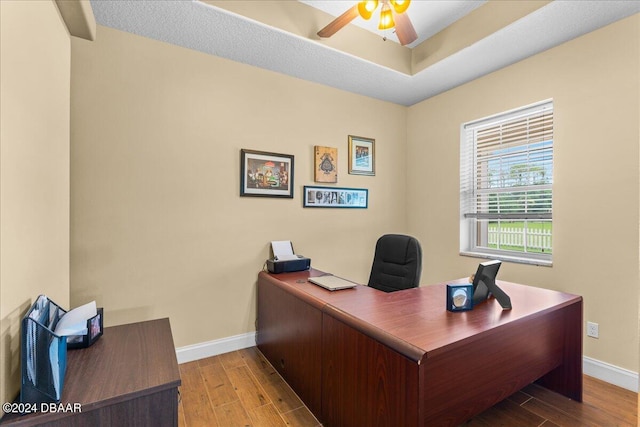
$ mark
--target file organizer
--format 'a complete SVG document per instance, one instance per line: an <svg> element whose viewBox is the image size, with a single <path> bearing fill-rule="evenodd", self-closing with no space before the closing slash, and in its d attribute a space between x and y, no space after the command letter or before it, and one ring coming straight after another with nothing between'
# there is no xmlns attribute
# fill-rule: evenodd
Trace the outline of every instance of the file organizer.
<svg viewBox="0 0 640 427"><path fill-rule="evenodd" d="M103 332L103 308L98 307L96 316L95 316L87 320L87 334L83 335L67 336L67 349L85 348L90 346L102 336Z"/></svg>
<svg viewBox="0 0 640 427"><path fill-rule="evenodd" d="M21 339L21 365L22 383L20 397L21 403L60 403L66 370L67 343L65 336L58 336L53 332L59 320L67 312L44 295L40 295L22 320Z"/></svg>

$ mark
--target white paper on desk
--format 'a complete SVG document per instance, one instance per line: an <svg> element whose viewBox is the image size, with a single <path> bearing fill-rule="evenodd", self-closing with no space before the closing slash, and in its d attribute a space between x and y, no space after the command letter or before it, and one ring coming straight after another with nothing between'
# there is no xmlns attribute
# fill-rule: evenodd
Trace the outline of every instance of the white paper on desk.
<svg viewBox="0 0 640 427"><path fill-rule="evenodd" d="M55 334L60 336L79 335L87 335L87 320L97 315L96 301L91 302L76 308L64 314L59 320L55 330Z"/></svg>
<svg viewBox="0 0 640 427"><path fill-rule="evenodd" d="M271 244L275 260L289 260L298 259L298 257L294 254L292 245L291 241L272 241Z"/></svg>
<svg viewBox="0 0 640 427"><path fill-rule="evenodd" d="M49 355L51 367L52 377L56 397L56 401L60 399L60 372L58 352L59 343L59 339L55 338L50 341Z"/></svg>

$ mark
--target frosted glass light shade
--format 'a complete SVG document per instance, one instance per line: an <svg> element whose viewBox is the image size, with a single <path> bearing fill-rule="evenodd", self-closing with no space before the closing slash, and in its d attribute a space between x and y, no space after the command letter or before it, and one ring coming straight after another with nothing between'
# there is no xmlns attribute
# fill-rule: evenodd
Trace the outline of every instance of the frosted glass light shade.
<svg viewBox="0 0 640 427"><path fill-rule="evenodd" d="M380 16L380 20L378 28L381 30L384 30L392 28L396 25L393 18L392 11L388 4L384 4L382 8Z"/></svg>
<svg viewBox="0 0 640 427"><path fill-rule="evenodd" d="M363 0L358 3L358 11L361 17L366 20L370 19L373 13L378 5L378 0Z"/></svg>
<svg viewBox="0 0 640 427"><path fill-rule="evenodd" d="M412 0L390 0L390 2L394 9L396 13L400 14L401 13L405 12L408 8L411 1Z"/></svg>

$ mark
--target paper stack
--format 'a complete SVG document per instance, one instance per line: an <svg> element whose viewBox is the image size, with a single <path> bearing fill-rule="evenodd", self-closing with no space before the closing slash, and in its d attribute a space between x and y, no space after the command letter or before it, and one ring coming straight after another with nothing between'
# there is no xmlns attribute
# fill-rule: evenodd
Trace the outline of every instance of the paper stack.
<svg viewBox="0 0 640 427"><path fill-rule="evenodd" d="M60 319L55 329L54 333L60 336L85 335L88 333L87 326L87 321L97 315L96 301L91 302L71 310L63 315Z"/></svg>

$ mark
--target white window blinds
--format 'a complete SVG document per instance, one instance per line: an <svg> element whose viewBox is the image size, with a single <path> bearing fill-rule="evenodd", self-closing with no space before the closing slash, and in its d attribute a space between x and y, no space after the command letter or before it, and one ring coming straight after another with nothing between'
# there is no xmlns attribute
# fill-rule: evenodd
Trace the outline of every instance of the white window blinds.
<svg viewBox="0 0 640 427"><path fill-rule="evenodd" d="M553 103L549 101L496 117L492 117L464 125L464 130L461 165L461 192L464 202L463 215L467 218L490 219L552 219L553 151Z"/></svg>

